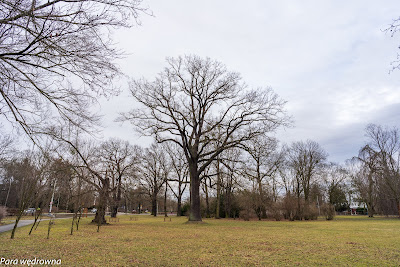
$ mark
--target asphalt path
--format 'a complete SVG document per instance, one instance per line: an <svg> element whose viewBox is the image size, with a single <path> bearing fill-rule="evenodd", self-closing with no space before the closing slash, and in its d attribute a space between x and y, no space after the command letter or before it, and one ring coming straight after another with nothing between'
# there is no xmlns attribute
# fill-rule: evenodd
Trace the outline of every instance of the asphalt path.
<svg viewBox="0 0 400 267"><path fill-rule="evenodd" d="M0 227L0 233L6 232L12 230L15 224L16 223L11 223L13 224L9 224L1 226ZM20 220L18 224L17 228L29 225L34 223L34 220ZM54 218L57 219L67 219L72 218L72 214L65 214L66 217L60 218ZM150 215L148 214L142 213L144 214L133 214L136 215ZM42 219L42 221L45 221L50 219ZM94 216L94 214L90 214L89 216ZM123 212L122 214L124 214ZM128 214L127 212L126 214ZM170 215L172 215L171 213Z"/></svg>
<svg viewBox="0 0 400 267"><path fill-rule="evenodd" d="M11 223L13 224L9 224L1 226L0 227L0 233L5 232L12 230L15 224L16 223ZM34 223L34 220L20 220L18 224L17 228L24 226L26 226Z"/></svg>

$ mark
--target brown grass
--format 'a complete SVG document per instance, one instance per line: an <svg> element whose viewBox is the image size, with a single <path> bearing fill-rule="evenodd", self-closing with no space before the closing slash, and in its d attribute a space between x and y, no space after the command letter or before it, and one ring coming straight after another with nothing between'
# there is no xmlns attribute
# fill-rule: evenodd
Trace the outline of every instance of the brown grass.
<svg viewBox="0 0 400 267"><path fill-rule="evenodd" d="M244 221L207 219L204 224L184 224L188 219L172 217L172 222L164 222L163 217L139 216L137 221L130 220L129 216L121 216L120 221L103 227L97 232L97 227L89 223L91 218L83 219L80 230L69 236L71 219L57 220L52 230L50 239L46 240L47 222L42 222L38 229L28 238L29 227L18 229L15 240L9 240L10 233L0 234L0 257L11 259L37 258L44 259L61 259L63 266L186 266L238 266L293 265L368 266L372 265L387 266L400 266L400 220L384 218L350 217L339 217L332 221L319 220L315 221L280 222L270 221Z"/></svg>

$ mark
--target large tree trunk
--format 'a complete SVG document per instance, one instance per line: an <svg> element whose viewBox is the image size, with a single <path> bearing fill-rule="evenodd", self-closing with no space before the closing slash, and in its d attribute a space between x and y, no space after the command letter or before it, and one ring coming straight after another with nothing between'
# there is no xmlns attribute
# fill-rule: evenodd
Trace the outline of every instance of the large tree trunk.
<svg viewBox="0 0 400 267"><path fill-rule="evenodd" d="M181 200L182 202L181 197L180 195L177 199L177 214L178 218L180 216L182 216L182 207L181 207L182 205Z"/></svg>
<svg viewBox="0 0 400 267"><path fill-rule="evenodd" d="M118 211L119 206L121 201L121 195L122 191L121 189L122 181L121 177L119 177L118 182L118 186L116 194L114 196L114 204L112 208L111 215L111 217L116 218Z"/></svg>
<svg viewBox="0 0 400 267"><path fill-rule="evenodd" d="M95 217L92 221L92 223L101 224L105 224L107 223L105 217L105 215L106 205L103 203L102 203L98 205Z"/></svg>
<svg viewBox="0 0 400 267"><path fill-rule="evenodd" d="M99 195L99 200L95 217L92 221L93 223L100 224L106 224L105 213L108 199L109 189L109 182L108 180L104 180L103 182L102 180L103 186Z"/></svg>
<svg viewBox="0 0 400 267"><path fill-rule="evenodd" d="M152 211L151 215L157 216L157 195L155 192L152 197Z"/></svg>
<svg viewBox="0 0 400 267"><path fill-rule="evenodd" d="M200 180L199 175L197 171L197 164L191 163L189 167L190 169L190 179L191 177L190 184L190 210L189 221L199 222L202 221L201 215L200 196Z"/></svg>

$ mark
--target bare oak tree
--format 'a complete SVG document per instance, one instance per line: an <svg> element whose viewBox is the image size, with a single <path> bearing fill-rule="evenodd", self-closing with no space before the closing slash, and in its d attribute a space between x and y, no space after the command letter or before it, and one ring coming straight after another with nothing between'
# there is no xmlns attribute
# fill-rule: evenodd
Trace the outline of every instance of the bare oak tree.
<svg viewBox="0 0 400 267"><path fill-rule="evenodd" d="M35 133L43 133L41 129L54 122L52 119L71 122L88 131L88 123L96 122L96 116L88 111L87 106L94 100L96 95L105 95L116 94L117 90L112 85L112 80L122 73L114 62L121 54L114 46L110 37L111 30L120 27L131 27L130 18L138 19L138 13L145 10L140 7L141 0L0 0L0 114L14 126L20 126L30 137L35 142Z"/></svg>
<svg viewBox="0 0 400 267"><path fill-rule="evenodd" d="M177 58L167 58L167 67L151 82L144 79L132 81L130 88L132 95L143 106L123 115L123 119L131 121L142 134L155 135L158 142L176 142L184 152L189 167L191 203L189 221L201 221L200 204L200 195L201 175L220 153L227 149L239 146L244 142L252 139L262 134L273 131L289 121L283 109L286 102L282 100L269 88L247 89L239 74L235 72L229 72L224 65L219 62L206 58L191 55Z"/></svg>

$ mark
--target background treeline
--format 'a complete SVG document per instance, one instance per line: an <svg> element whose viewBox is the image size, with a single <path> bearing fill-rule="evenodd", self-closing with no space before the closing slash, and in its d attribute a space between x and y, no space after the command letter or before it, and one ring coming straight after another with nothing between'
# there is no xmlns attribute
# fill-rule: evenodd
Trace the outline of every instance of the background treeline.
<svg viewBox="0 0 400 267"><path fill-rule="evenodd" d="M216 158L203 173L201 179L201 217L257 219L271 218L277 220L311 220L323 215L332 220L335 211L349 214L354 212L350 207L363 207L370 217L376 214L399 215L400 203L400 142L398 129L369 124L366 129L366 142L357 155L342 164L332 163L327 160L328 155L318 143L310 140L295 142L289 145L282 144L275 138L264 135L245 143L242 147L227 149ZM75 143L48 144L47 148L17 151L10 136L1 136L0 203L14 213L22 212L28 208L39 208L47 213L52 198L54 212L81 212L85 209L97 208L95 222L103 222L107 210L114 218L118 212L150 212L154 215L173 212L180 216L189 214L189 172L184 153L174 144L153 144L145 148L115 138L99 143L77 138Z"/></svg>

